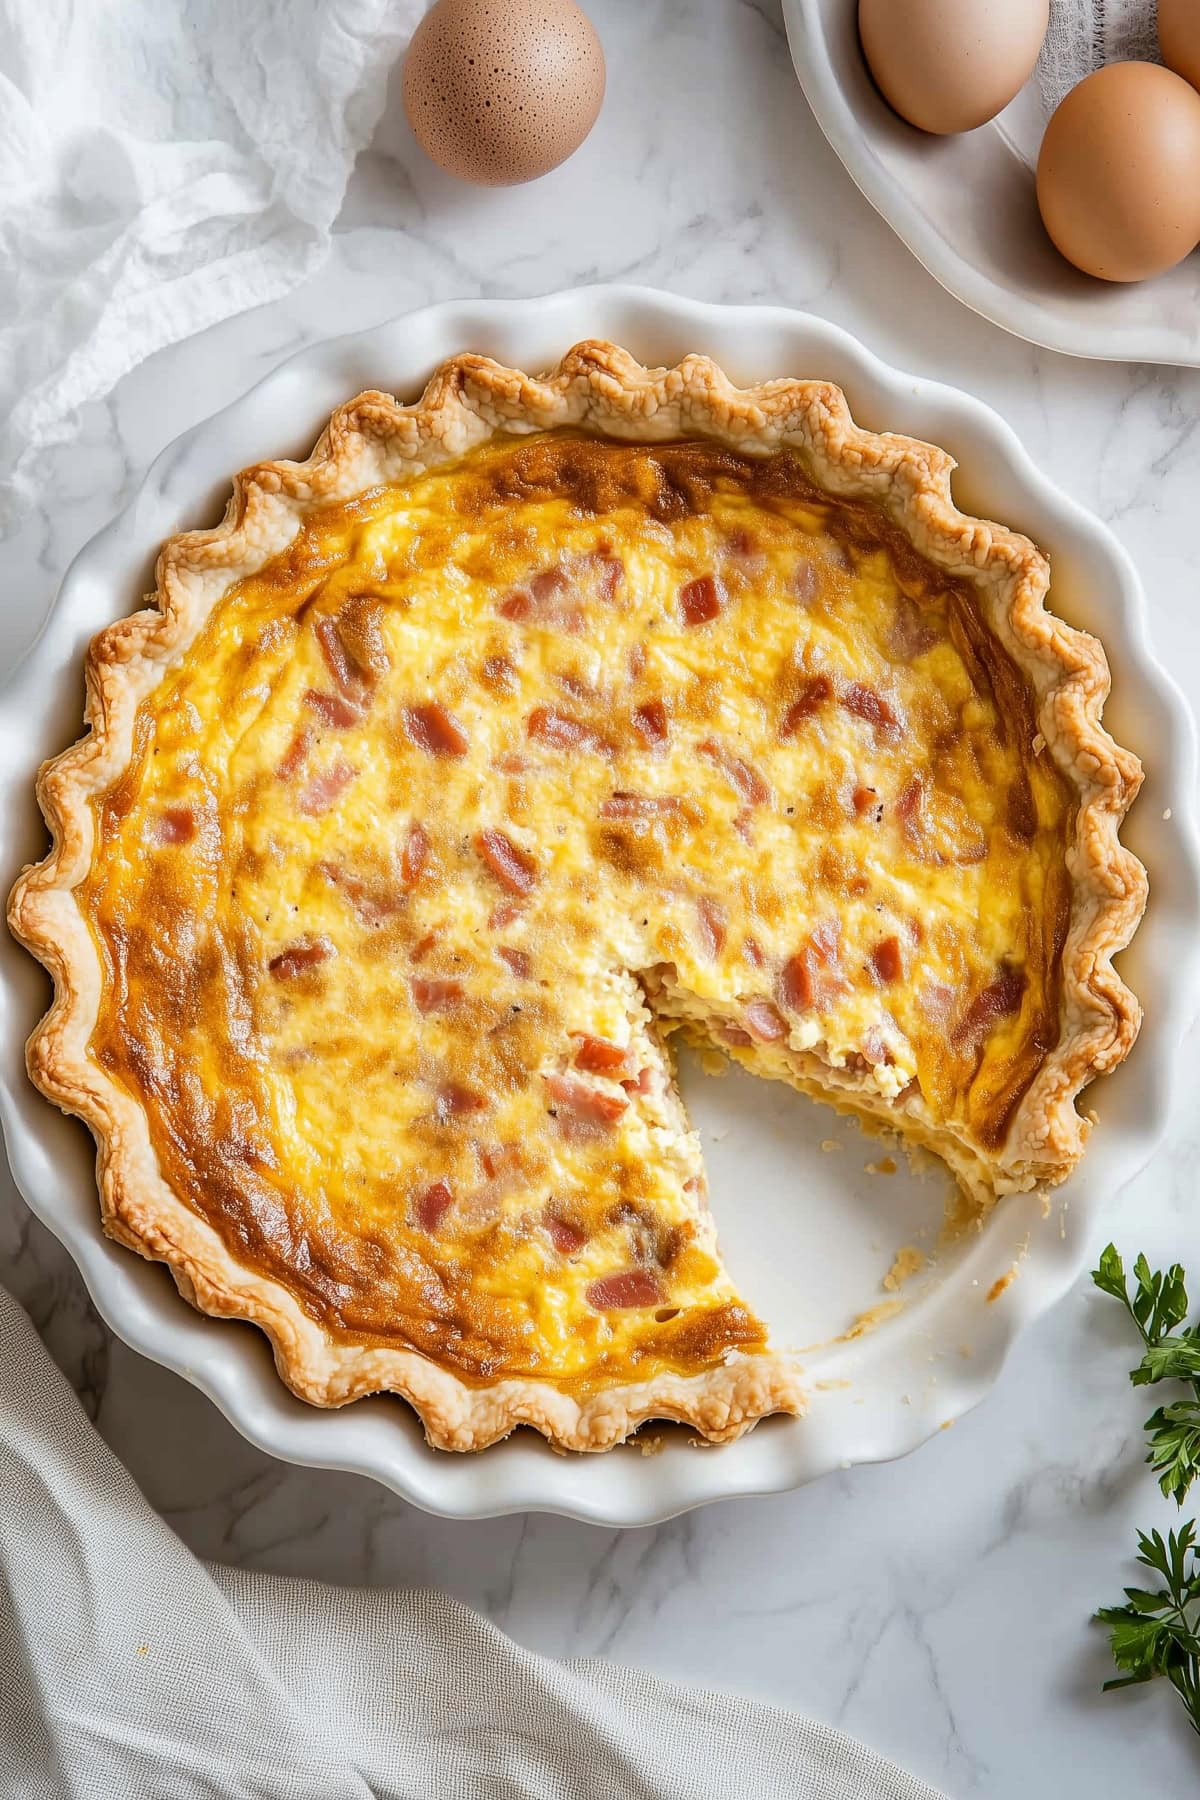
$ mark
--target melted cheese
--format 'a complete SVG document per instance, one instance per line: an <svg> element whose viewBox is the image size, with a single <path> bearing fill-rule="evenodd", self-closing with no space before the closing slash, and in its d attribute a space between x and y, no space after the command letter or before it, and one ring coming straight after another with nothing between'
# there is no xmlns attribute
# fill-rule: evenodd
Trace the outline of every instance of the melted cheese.
<svg viewBox="0 0 1200 1800"><path fill-rule="evenodd" d="M409 1345L474 1381L522 1373L584 1389L667 1365L691 1371L764 1341L715 1252L698 1149L679 1108L660 1034L681 1026L768 1073L878 1112L913 1101L909 1133L985 1166L1057 1028L1056 965L1066 918L1067 794L1036 742L1028 695L963 588L922 562L873 508L825 497L790 456L754 461L702 443L648 448L563 436L499 442L458 463L310 517L288 552L235 588L142 710L130 773L98 806L96 862L81 896L110 971L92 1053L143 1100L166 1178L246 1259L284 1281L312 1313L347 1339Z"/></svg>

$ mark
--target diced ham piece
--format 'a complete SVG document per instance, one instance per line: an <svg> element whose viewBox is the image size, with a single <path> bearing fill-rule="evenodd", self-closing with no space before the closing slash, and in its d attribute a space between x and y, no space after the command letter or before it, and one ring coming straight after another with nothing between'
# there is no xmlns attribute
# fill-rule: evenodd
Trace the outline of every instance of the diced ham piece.
<svg viewBox="0 0 1200 1800"><path fill-rule="evenodd" d="M488 928L492 931L502 930L522 916L523 906L521 901L511 899L498 902L491 912L488 919Z"/></svg>
<svg viewBox="0 0 1200 1800"><path fill-rule="evenodd" d="M586 1072L612 1075L625 1071L628 1066L628 1049L605 1039L583 1034L574 1058L574 1066Z"/></svg>
<svg viewBox="0 0 1200 1800"><path fill-rule="evenodd" d="M920 776L914 773L901 791L894 804L894 810L897 817L906 823L919 817L924 801L924 787Z"/></svg>
<svg viewBox="0 0 1200 1800"><path fill-rule="evenodd" d="M321 936L300 940L269 960L268 971L277 980L290 980L317 966L335 955L335 948L328 938Z"/></svg>
<svg viewBox="0 0 1200 1800"><path fill-rule="evenodd" d="M708 738L698 745L698 753L721 770L744 801L751 806L763 804L770 799L770 788L758 771L750 764L738 756L726 745L714 738Z"/></svg>
<svg viewBox="0 0 1200 1800"><path fill-rule="evenodd" d="M901 597L887 632L887 643L890 654L900 663L907 664L933 646L939 640L936 626L929 622L919 605L907 597Z"/></svg>
<svg viewBox="0 0 1200 1800"><path fill-rule="evenodd" d="M325 815L355 778L356 771L344 762L337 762L329 768L314 775L300 792L297 802L299 811L310 818Z"/></svg>
<svg viewBox="0 0 1200 1800"><path fill-rule="evenodd" d="M360 877L334 861L323 860L317 864L318 872L340 890L363 921L373 926L397 912L403 903L403 897L397 884L388 879L374 876Z"/></svg>
<svg viewBox="0 0 1200 1800"><path fill-rule="evenodd" d="M463 757L469 747L469 739L461 724L450 711L437 702L428 702L405 708L403 714L406 731L414 743L426 753L434 756Z"/></svg>
<svg viewBox="0 0 1200 1800"><path fill-rule="evenodd" d="M870 724L877 732L890 733L895 731L899 723L897 716L889 702L880 695L877 690L864 683L849 683L841 695L841 704L846 710Z"/></svg>
<svg viewBox="0 0 1200 1800"><path fill-rule="evenodd" d="M514 976L518 979L523 980L529 977L531 967L530 958L527 952L521 949L509 946L497 946L497 954L507 965Z"/></svg>
<svg viewBox="0 0 1200 1800"><path fill-rule="evenodd" d="M659 699L653 699L635 708L632 717L633 725L637 734L648 747L665 742L668 736L668 717L664 703Z"/></svg>
<svg viewBox="0 0 1200 1800"><path fill-rule="evenodd" d="M418 882L428 862L430 839L424 826L417 820L410 824L401 854L400 873L405 887L411 888Z"/></svg>
<svg viewBox="0 0 1200 1800"><path fill-rule="evenodd" d="M599 810L601 817L612 819L649 819L671 815L678 812L682 805L681 796L665 794L644 794L618 790L602 801Z"/></svg>
<svg viewBox="0 0 1200 1800"><path fill-rule="evenodd" d="M278 779L285 781L291 781L299 771L313 740L313 731L308 727L303 727L293 738L276 771Z"/></svg>
<svg viewBox="0 0 1200 1800"><path fill-rule="evenodd" d="M463 997L462 982L454 978L414 977L409 981L414 1003L421 1014L445 1011L452 1007Z"/></svg>
<svg viewBox="0 0 1200 1800"><path fill-rule="evenodd" d="M530 594L535 604L541 604L566 590L569 584L566 569L559 563L537 573L531 579L528 585Z"/></svg>
<svg viewBox="0 0 1200 1800"><path fill-rule="evenodd" d="M744 1048L752 1046L754 1040L749 1033L739 1027L732 1025L723 1025L718 1032L723 1042L731 1046Z"/></svg>
<svg viewBox="0 0 1200 1800"><path fill-rule="evenodd" d="M544 706L538 706L529 714L526 728L528 737L556 748L565 749L582 747L600 749L602 741L598 733L582 721L569 715Z"/></svg>
<svg viewBox="0 0 1200 1800"><path fill-rule="evenodd" d="M436 946L440 939L440 933L436 930L431 930L423 936L412 948L410 952L410 961L414 964L419 964Z"/></svg>
<svg viewBox="0 0 1200 1800"><path fill-rule="evenodd" d="M439 1180L427 1186L415 1201L414 1212L417 1222L423 1230L431 1233L437 1230L453 1202L453 1193L446 1180Z"/></svg>
<svg viewBox="0 0 1200 1800"><path fill-rule="evenodd" d="M438 1119L443 1122L452 1118L472 1115L487 1109L488 1103L486 1096L476 1090L449 1080L438 1089L435 1108Z"/></svg>
<svg viewBox="0 0 1200 1800"><path fill-rule="evenodd" d="M785 710L780 723L779 734L782 739L794 734L801 724L815 715L833 696L833 684L827 675L815 675L803 679Z"/></svg>
<svg viewBox="0 0 1200 1800"><path fill-rule="evenodd" d="M367 596L354 596L349 599L336 617L327 616L318 620L314 628L324 659L341 693L348 699L365 707L368 693L390 664L380 624L383 607L379 601Z"/></svg>
<svg viewBox="0 0 1200 1800"><path fill-rule="evenodd" d="M623 1079L620 1084L625 1091L631 1094L636 1093L643 1095L648 1095L653 1091L654 1083L654 1075L651 1067L645 1066L639 1072L636 1078Z"/></svg>
<svg viewBox="0 0 1200 1800"><path fill-rule="evenodd" d="M858 785L854 790L852 797L852 803L855 816L861 818L872 812L878 812L880 805L877 792L874 788Z"/></svg>
<svg viewBox="0 0 1200 1800"><path fill-rule="evenodd" d="M865 1030L861 1043L860 1054L864 1063L870 1068L892 1064L894 1060L892 1053L883 1036L881 1028L876 1024L872 1024Z"/></svg>
<svg viewBox="0 0 1200 1800"><path fill-rule="evenodd" d="M484 1173L489 1180L494 1182L502 1180L510 1181L521 1172L523 1161L519 1146L515 1144L481 1146L478 1151L480 1163Z"/></svg>
<svg viewBox="0 0 1200 1800"><path fill-rule="evenodd" d="M894 983L902 978L904 970L903 956L898 936L893 935L886 938L876 945L871 954L871 960L874 973L881 982L887 984Z"/></svg>
<svg viewBox="0 0 1200 1800"><path fill-rule="evenodd" d="M1024 972L1008 967L1002 967L997 977L975 995L951 1031L951 1042L958 1052L977 1049L1000 1019L1017 1014L1020 1010L1026 984Z"/></svg>
<svg viewBox="0 0 1200 1800"><path fill-rule="evenodd" d="M624 577L625 569L620 559L605 550L598 549L585 556L584 566L591 574L598 597L605 602L610 602L614 597Z"/></svg>
<svg viewBox="0 0 1200 1800"><path fill-rule="evenodd" d="M697 900L698 936L704 954L710 961L715 961L724 945L727 927L727 912L721 904L709 896L702 896Z"/></svg>
<svg viewBox="0 0 1200 1800"><path fill-rule="evenodd" d="M572 593L567 573L560 564L533 575L527 583L504 598L498 606L499 615L513 622L539 624L571 632L578 632L584 625L583 607Z"/></svg>
<svg viewBox="0 0 1200 1800"><path fill-rule="evenodd" d="M547 1089L556 1106L581 1124L609 1130L627 1110L628 1101L621 1096L609 1093L569 1075L550 1073L545 1078Z"/></svg>
<svg viewBox="0 0 1200 1800"><path fill-rule="evenodd" d="M840 923L829 919L814 930L805 945L784 964L779 980L778 993L781 1004L789 1011L802 1012L825 1010L847 987L839 966Z"/></svg>
<svg viewBox="0 0 1200 1800"><path fill-rule="evenodd" d="M893 811L901 825L905 839L922 860L940 866L951 860L960 866L978 863L986 859L989 849L988 834L978 823L968 818L964 820L952 850L942 847L935 834L931 832L925 813L926 789L921 775L913 773L893 803Z"/></svg>
<svg viewBox="0 0 1200 1800"><path fill-rule="evenodd" d="M587 1240L586 1235L577 1225L552 1211L548 1211L544 1216L544 1225L556 1250L563 1256L571 1256L581 1249Z"/></svg>
<svg viewBox="0 0 1200 1800"><path fill-rule="evenodd" d="M682 622L689 627L701 625L716 618L722 609L722 598L713 575L706 574L689 581L679 592L679 609Z"/></svg>
<svg viewBox="0 0 1200 1800"><path fill-rule="evenodd" d="M531 891L536 881L536 866L532 858L503 832L494 828L486 828L477 834L476 844L481 856L496 879L512 893L525 894Z"/></svg>
<svg viewBox="0 0 1200 1800"><path fill-rule="evenodd" d="M817 999L808 961L808 950L797 950L796 956L790 956L779 973L779 998L790 1012L810 1012Z"/></svg>
<svg viewBox="0 0 1200 1800"><path fill-rule="evenodd" d="M191 842L196 835L196 818L194 810L189 807L172 807L164 810L158 821L155 835L161 844L182 845Z"/></svg>
<svg viewBox="0 0 1200 1800"><path fill-rule="evenodd" d="M658 1279L650 1270L632 1269L594 1280L587 1286L586 1293L588 1304L596 1311L655 1307L662 1299L662 1289Z"/></svg>
<svg viewBox="0 0 1200 1800"><path fill-rule="evenodd" d="M785 1037L788 1029L785 1021L772 1003L764 999L753 999L744 1006L743 1015L748 1029L753 1039L759 1042L773 1042Z"/></svg>
<svg viewBox="0 0 1200 1800"><path fill-rule="evenodd" d="M348 693L357 687L358 682L335 618L325 615L316 622L314 629L324 660L338 688L344 693Z"/></svg>
<svg viewBox="0 0 1200 1800"><path fill-rule="evenodd" d="M335 729L346 729L357 723L362 717L362 707L343 695L310 689L304 694L304 701L317 715L325 725Z"/></svg>
<svg viewBox="0 0 1200 1800"><path fill-rule="evenodd" d="M756 940L752 937L747 937L743 943L742 951L745 958L754 968L763 968L765 960L764 955Z"/></svg>

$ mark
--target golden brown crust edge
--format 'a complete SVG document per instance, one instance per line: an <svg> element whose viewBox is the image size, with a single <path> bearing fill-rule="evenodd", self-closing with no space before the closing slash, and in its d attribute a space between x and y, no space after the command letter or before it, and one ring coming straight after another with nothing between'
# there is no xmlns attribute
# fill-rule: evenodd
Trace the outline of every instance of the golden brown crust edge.
<svg viewBox="0 0 1200 1800"><path fill-rule="evenodd" d="M440 1448L479 1449L527 1422L561 1448L604 1450L653 1417L681 1420L716 1442L736 1436L770 1411L804 1409L799 1370L786 1352L734 1357L719 1369L689 1378L668 1372L577 1401L548 1383L512 1379L476 1389L412 1352L339 1344L306 1315L286 1287L238 1264L210 1226L181 1204L159 1174L143 1109L90 1059L87 1048L102 994L97 947L71 892L91 865L93 820L89 802L129 765L137 706L192 640L229 586L257 569L290 541L305 513L456 456L494 433L580 426L644 441L701 434L754 453L792 446L827 490L876 498L928 559L975 584L990 624L1035 688L1040 732L1078 797L1075 836L1068 859L1074 894L1063 960L1063 1030L1012 1120L995 1185L998 1193L1062 1179L1081 1154L1087 1125L1074 1106L1081 1086L1121 1062L1136 1038L1141 1009L1111 963L1135 931L1146 901L1146 873L1117 835L1142 778L1137 757L1117 746L1100 723L1110 675L1101 645L1045 611L1049 565L1028 538L960 512L950 496L951 457L902 435L874 435L855 426L841 390L817 381L779 380L741 391L707 358L689 355L675 369L647 369L610 342L576 345L546 377L533 378L471 353L448 360L413 406L370 391L338 408L306 462L264 462L237 475L222 524L170 538L160 553L152 605L98 633L87 659L87 736L41 769L37 793L53 839L49 855L18 878L8 907L11 929L53 975L54 1003L28 1043L29 1075L47 1096L88 1123L96 1138L104 1229L140 1254L167 1262L184 1296L208 1313L254 1321L268 1334L282 1378L302 1398L327 1406L386 1389L407 1398Z"/></svg>

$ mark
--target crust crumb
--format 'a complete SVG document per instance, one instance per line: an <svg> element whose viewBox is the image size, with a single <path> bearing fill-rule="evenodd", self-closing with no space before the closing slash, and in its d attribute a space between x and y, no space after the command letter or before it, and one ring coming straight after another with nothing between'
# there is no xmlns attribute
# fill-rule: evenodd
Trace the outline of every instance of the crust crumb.
<svg viewBox="0 0 1200 1800"><path fill-rule="evenodd" d="M926 1263L925 1254L915 1245L905 1245L897 1252L890 1269L882 1279L882 1286L886 1291L895 1292L908 1280L923 1269Z"/></svg>
<svg viewBox="0 0 1200 1800"><path fill-rule="evenodd" d="M904 1309L905 1303L902 1299L890 1299L874 1305L858 1315L848 1329L842 1336L842 1341L854 1341L872 1332L889 1319Z"/></svg>
<svg viewBox="0 0 1200 1800"><path fill-rule="evenodd" d="M990 1304L994 1302L1003 1294L1016 1278L1019 1271L1019 1265L1015 1264L992 1284L986 1295L986 1303Z"/></svg>

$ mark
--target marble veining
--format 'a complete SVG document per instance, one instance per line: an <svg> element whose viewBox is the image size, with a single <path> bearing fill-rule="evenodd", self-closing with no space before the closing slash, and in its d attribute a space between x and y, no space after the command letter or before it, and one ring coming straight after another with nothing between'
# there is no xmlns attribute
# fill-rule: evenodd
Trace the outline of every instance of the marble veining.
<svg viewBox="0 0 1200 1800"><path fill-rule="evenodd" d="M558 1656L603 1654L691 1681L756 1694L837 1723L959 1797L1142 1794L1153 1761L1155 1793L1171 1798L1197 1791L1200 1753L1177 1707L1157 1689L1102 1697L1107 1651L1087 1616L1130 1580L1135 1527L1171 1522L1141 1458L1145 1397L1127 1386L1132 1347L1117 1310L1084 1282L1020 1342L996 1388L976 1411L902 1463L844 1472L792 1496L718 1505L653 1529L618 1533L541 1515L463 1525L427 1518L362 1479L278 1465L241 1440L200 1394L109 1337L66 1255L25 1210L6 1175L0 1178L0 1274L25 1304L101 1430L163 1514L201 1556L357 1584L437 1584L478 1607L524 1644ZM393 80L387 113L351 184L330 263L291 296L154 357L87 413L77 439L44 458L44 502L6 545L0 669L9 669L36 632L70 557L129 497L161 448L304 344L440 298L529 294L592 280L632 279L714 300L772 300L805 307L846 326L893 363L974 390L1009 419L1040 466L1116 528L1147 584L1155 644L1194 702L1200 699L1200 610L1195 601L1196 492L1200 491L1200 372L1080 362L1039 351L990 327L944 294L868 207L824 143L791 73L777 0L590 0L609 62L609 96L594 134L568 165L530 188L488 192L463 188L426 164L407 133ZM1192 1264L1200 1302L1200 1240L1194 1209L1200 1118L1182 1094L1168 1141L1142 1176L1113 1201L1095 1239ZM162 477L190 500L185 457Z"/></svg>

